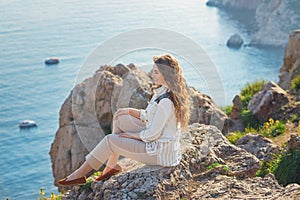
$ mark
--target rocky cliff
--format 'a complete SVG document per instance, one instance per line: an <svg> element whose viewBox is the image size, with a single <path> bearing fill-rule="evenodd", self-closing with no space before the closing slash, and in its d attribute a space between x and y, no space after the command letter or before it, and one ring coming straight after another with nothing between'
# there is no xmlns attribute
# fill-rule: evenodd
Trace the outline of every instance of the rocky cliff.
<svg viewBox="0 0 300 200"><path fill-rule="evenodd" d="M110 133L113 113L117 111L117 109L125 107L145 108L149 99L151 98L151 80L147 73L141 70L133 64L126 66L120 64L116 66L102 66L92 77L88 78L81 83L75 86L71 93L62 106L60 113L60 125L50 149L50 155L52 163L52 169L55 182L69 174L80 166L84 161L86 156L98 143L105 135ZM217 106L210 97L191 87L189 89L189 96L192 110L190 123L198 122L203 124L214 125L224 132L227 132L231 129L227 122L229 119Z"/></svg>
<svg viewBox="0 0 300 200"><path fill-rule="evenodd" d="M75 187L62 197L66 200L76 199L80 200L93 199L157 199L198 199L297 199L300 195L300 186L296 184L291 184L285 188L279 185L273 175L270 174L264 178L254 177L259 167L260 163L256 157L244 150L231 144L215 126L195 124L190 125L188 133L182 135L181 141L182 145L182 159L179 165L175 167L165 168L157 166L149 166L126 159L121 160L120 165L123 167L124 171L112 177L106 181L94 182L82 187Z"/></svg>
<svg viewBox="0 0 300 200"><path fill-rule="evenodd" d="M252 37L250 44L255 45L280 46L283 47L286 45L286 41L288 41L289 34L294 30L299 29L300 17L299 8L300 10L300 2L297 0L257 0L253 1L241 0L209 0L206 5L215 6L221 8L226 9L230 12L241 12L252 11L253 15L255 19L255 32Z"/></svg>

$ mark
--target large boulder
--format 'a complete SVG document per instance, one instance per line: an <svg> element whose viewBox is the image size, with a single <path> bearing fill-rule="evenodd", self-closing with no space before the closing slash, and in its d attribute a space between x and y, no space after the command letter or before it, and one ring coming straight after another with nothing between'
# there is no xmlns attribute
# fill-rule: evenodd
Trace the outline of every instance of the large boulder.
<svg viewBox="0 0 300 200"><path fill-rule="evenodd" d="M286 47L283 62L283 64L280 70L279 79L279 86L286 90L289 90L291 82L296 76L300 75L300 30L298 30L293 32L290 36L290 38L288 43Z"/></svg>
<svg viewBox="0 0 300 200"><path fill-rule="evenodd" d="M55 183L75 170L84 162L86 156L101 140L105 135L111 133L112 115L120 108L127 107L144 108L147 106L147 102L151 97L151 89L152 84L148 74L132 64L127 66L120 64L116 66L101 66L92 77L88 78L74 88L69 96L65 101L60 111L60 125L53 142L51 146L50 154L54 179ZM209 96L205 95L191 87L189 90L189 95L191 99L191 118L190 123L195 123L197 122L210 125L215 125L220 130L224 130L224 123L228 117L222 112Z"/></svg>
<svg viewBox="0 0 300 200"><path fill-rule="evenodd" d="M270 118L274 118L275 115L280 111L283 106L289 103L289 96L286 91L285 91L281 88L275 83L271 81L265 85L265 87L253 96L248 105L248 109L253 113L260 123L267 121Z"/></svg>
<svg viewBox="0 0 300 200"><path fill-rule="evenodd" d="M182 145L182 159L179 165L175 167L171 167L149 166L126 159L121 161L120 164L123 168L123 172L106 180L108 181L93 182L90 188L84 191L78 187L74 187L63 199L170 199L187 198L194 193L190 190L196 191L202 183L206 183L219 175L227 175L232 179L236 179L234 177L241 179L254 177L256 172L259 168L260 164L259 160L254 156L244 150L232 145L215 126L211 126L196 124L189 126L189 132L182 135L181 141ZM216 163L221 166L208 170L208 167Z"/></svg>
<svg viewBox="0 0 300 200"><path fill-rule="evenodd" d="M116 67L112 66L103 66L91 77L79 84L75 86L71 93L62 106L60 113L60 125L50 149L50 154L52 165L52 169L55 183L60 179L71 173L83 163L87 154L94 148L103 137L111 131L111 125L113 113L119 108L124 107L132 107L133 105L138 108L145 108L151 96L150 91L151 82L147 73L142 71L133 65L125 66L121 64Z"/></svg>
<svg viewBox="0 0 300 200"><path fill-rule="evenodd" d="M235 145L241 148L254 155L259 159L261 160L268 161L272 159L274 155L280 152L280 148L271 140L260 135L248 133L237 141Z"/></svg>
<svg viewBox="0 0 300 200"><path fill-rule="evenodd" d="M230 128L226 127L226 122L229 118L214 102L209 96L204 94L192 87L190 87L189 90L189 94L191 101L191 114L190 123L200 123L208 125L213 125L215 126L224 133L227 133Z"/></svg>

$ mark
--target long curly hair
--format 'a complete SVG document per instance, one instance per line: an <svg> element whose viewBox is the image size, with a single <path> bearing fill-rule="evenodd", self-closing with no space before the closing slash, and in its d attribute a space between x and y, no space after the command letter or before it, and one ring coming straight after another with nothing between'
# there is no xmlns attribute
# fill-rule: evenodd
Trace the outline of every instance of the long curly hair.
<svg viewBox="0 0 300 200"><path fill-rule="evenodd" d="M176 58L169 54L165 54L165 55L154 56L153 59L154 62L163 76L167 84L171 91L171 99L174 105L175 109L175 113L177 121L177 124L180 123L180 126L183 131L186 131L188 126L190 116L189 101L186 82L184 77L183 77L181 68Z"/></svg>

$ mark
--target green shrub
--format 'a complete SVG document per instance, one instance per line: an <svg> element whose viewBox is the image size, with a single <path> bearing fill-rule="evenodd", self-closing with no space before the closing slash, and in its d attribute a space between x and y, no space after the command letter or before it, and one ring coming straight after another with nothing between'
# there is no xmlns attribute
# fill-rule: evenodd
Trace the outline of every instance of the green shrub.
<svg viewBox="0 0 300 200"><path fill-rule="evenodd" d="M260 129L259 128L259 133L266 137L275 137L284 133L286 129L284 123L278 120L274 121L271 117L267 123L266 121Z"/></svg>
<svg viewBox="0 0 300 200"><path fill-rule="evenodd" d="M300 89L300 75L296 76L291 82L291 89L298 90Z"/></svg>
<svg viewBox="0 0 300 200"><path fill-rule="evenodd" d="M232 112L233 106L232 105L228 105L228 106L221 107L221 110L228 116L230 116Z"/></svg>
<svg viewBox="0 0 300 200"><path fill-rule="evenodd" d="M226 135L226 137L232 144L236 144L237 140L244 136L244 133L237 131L238 132L233 132Z"/></svg>
<svg viewBox="0 0 300 200"><path fill-rule="evenodd" d="M243 123L245 126L246 127L258 128L259 127L259 123L257 119L255 117L252 112L246 109L247 110L243 110L241 113L241 116Z"/></svg>
<svg viewBox="0 0 300 200"><path fill-rule="evenodd" d="M300 152L298 151L293 151L287 154L282 153L275 156L274 159L268 162L263 161L262 160L260 169L257 171L256 175L262 177L269 173L273 173L275 176L279 184L285 186L291 183L300 183Z"/></svg>
<svg viewBox="0 0 300 200"><path fill-rule="evenodd" d="M300 152L298 151L293 151L288 154L284 156L281 156L277 166L274 169L274 174L279 183L283 185L284 186L288 185L290 183L296 183L300 184Z"/></svg>
<svg viewBox="0 0 300 200"><path fill-rule="evenodd" d="M242 88L240 93L241 97L242 105L242 110L248 109L247 108L248 104L251 99L254 95L255 94L261 90L266 84L267 83L263 80L259 80L261 81L256 81L253 83L247 83L245 87Z"/></svg>

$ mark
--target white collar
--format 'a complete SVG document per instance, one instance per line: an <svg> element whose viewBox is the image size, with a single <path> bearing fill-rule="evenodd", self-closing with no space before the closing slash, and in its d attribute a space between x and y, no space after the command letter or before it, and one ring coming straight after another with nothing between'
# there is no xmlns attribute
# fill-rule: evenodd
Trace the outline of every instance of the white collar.
<svg viewBox="0 0 300 200"><path fill-rule="evenodd" d="M166 86L162 85L158 88L154 89L154 93L157 95L160 95L169 91L169 88Z"/></svg>

